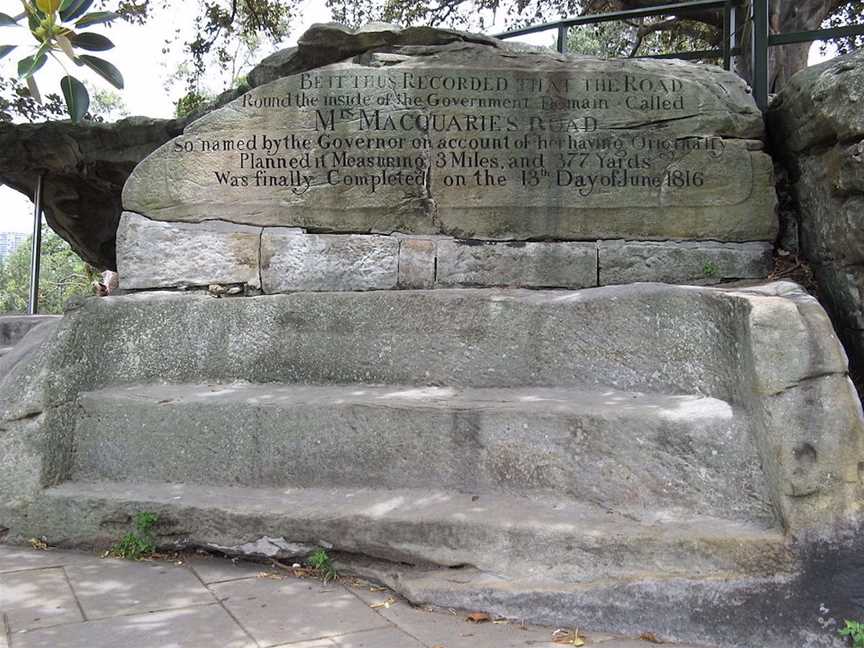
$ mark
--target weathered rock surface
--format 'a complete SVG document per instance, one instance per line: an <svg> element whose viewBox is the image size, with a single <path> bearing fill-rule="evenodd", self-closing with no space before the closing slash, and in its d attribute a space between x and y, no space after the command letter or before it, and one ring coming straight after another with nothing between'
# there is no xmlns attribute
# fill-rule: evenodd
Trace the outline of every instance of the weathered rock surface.
<svg viewBox="0 0 864 648"><path fill-rule="evenodd" d="M254 488L278 488L289 474L295 486L324 488L335 487L421 488L461 492L502 491L515 494L545 490L578 500L585 499L608 510L685 508L694 514L773 525L775 515L758 456L742 416L724 401L692 395L662 395L623 391L541 387L482 388L332 385L212 384L133 385L84 393L79 400L82 410L76 425L75 481L128 481L203 484L221 483ZM668 440L671 436L692 447L685 460L669 456ZM243 434L226 441L224 429L244 430ZM161 461L152 462L152 447L159 447ZM572 430L583 430L577 445L572 442ZM195 435L177 435L177 430L201 430ZM625 478L639 473L638 481Z"/></svg>
<svg viewBox="0 0 864 648"><path fill-rule="evenodd" d="M127 290L168 286L204 286L212 284L244 284L254 288L260 287L260 263L261 229L217 221L209 221L196 228L187 224L153 221L128 212L123 212L117 240L118 265L122 273L122 287Z"/></svg>
<svg viewBox="0 0 864 648"><path fill-rule="evenodd" d="M303 551L312 544L389 563L374 572L414 600L483 609L569 627L583 617L599 630L630 629L656 615L665 638L716 643L731 648L751 648L753 635L764 648L831 645L837 629L825 620L860 617L855 582L862 572L854 557L864 501L864 423L842 351L819 304L791 283L732 290L641 284L578 291L438 290L303 293L231 299L161 292L84 300L61 320L40 326L0 360L0 522L11 542L44 535L59 545L105 545L116 541L140 509L159 514L158 541L166 546L224 547L233 552ZM439 568L461 566L459 582L441 580ZM789 614L777 623L771 601L783 601ZM704 618L680 610L710 609ZM843 574L831 566L843 555Z"/></svg>
<svg viewBox="0 0 864 648"><path fill-rule="evenodd" d="M646 280L712 282L766 276L765 254L753 246L721 248L716 242L772 242L777 232L772 162L764 152L762 117L741 80L716 68L680 63L565 57L470 34L422 28L402 29L374 24L355 32L336 25L318 25L302 36L297 49L270 56L252 75L252 90L197 120L140 164L124 187L124 208L149 220L188 223L182 231L194 238L195 225L215 220L262 228L261 274L264 292L487 286L582 288L606 283L598 268L598 240L671 241L639 266L610 256L606 274L611 282ZM121 274L146 275L133 266L144 259L120 258ZM224 267L218 264L211 277L198 276L200 284L223 283ZM160 278L148 287L179 287ZM126 249L136 234L122 234ZM287 237L280 227L303 230ZM695 246L674 246L677 241L693 241Z"/></svg>
<svg viewBox="0 0 864 648"><path fill-rule="evenodd" d="M124 190L125 208L153 219L193 222L216 218L252 225L303 227L317 232L446 234L460 238L503 240L596 238L766 240L776 234L771 162L754 141L763 136L760 115L740 80L715 68L680 63L617 61L562 57L537 51L516 51L490 39L460 40L446 31L435 45L431 32L422 32L430 45L403 45L392 30L349 33L337 30L354 51L371 44L364 56L272 81L191 124L180 137L162 147L138 167ZM300 49L325 41L315 28L301 40ZM385 54L374 51L392 41Z"/></svg>
<svg viewBox="0 0 864 648"><path fill-rule="evenodd" d="M858 52L839 57L801 71L792 78L775 99L770 108L768 116L773 138L782 150L794 153L803 153L811 149L856 141L864 137L864 115L860 103L864 98L864 52Z"/></svg>
<svg viewBox="0 0 864 648"><path fill-rule="evenodd" d="M864 119L861 108L864 84L864 52L857 52L808 69L796 75L775 100L768 115L774 144L789 172L798 213L796 219L785 225L795 233L790 239L798 241L800 254L810 263L829 310L856 366L864 367L864 229Z"/></svg>
<svg viewBox="0 0 864 648"><path fill-rule="evenodd" d="M437 245L436 284L443 287L500 285L514 287L578 288L597 286L597 249L595 244L574 242L546 243L527 242L493 243L470 242L455 240L441 240Z"/></svg>
<svg viewBox="0 0 864 648"><path fill-rule="evenodd" d="M121 191L128 177L139 162L164 143L182 132L183 122L179 120L160 120L136 117L123 120L114 124L51 122L40 124L16 124L0 123L0 182L33 198L39 173L45 173L43 202L47 223L86 261L99 268L116 269L115 238L122 210Z"/></svg>
<svg viewBox="0 0 864 648"><path fill-rule="evenodd" d="M498 41L483 35L421 26L401 29L388 24L370 23L355 31L339 24L316 24L299 38L297 47L279 51L266 58L251 71L248 76L251 87L257 87L281 78L342 61L369 51L381 50L386 51L396 48L438 46L463 43L476 43L497 46Z"/></svg>
<svg viewBox="0 0 864 648"><path fill-rule="evenodd" d="M393 237L356 235L309 235L284 228L264 228L261 243L261 271L263 288L266 293L275 293L305 290L356 290L391 289L397 286L398 272L399 240Z"/></svg>
<svg viewBox="0 0 864 648"><path fill-rule="evenodd" d="M31 329L43 323L59 319L58 316L50 315L39 315L35 316L19 315L12 315L10 316L0 316L0 347L11 347L18 343Z"/></svg>
<svg viewBox="0 0 864 648"><path fill-rule="evenodd" d="M123 290L201 287L217 284L241 284L268 294L304 291L335 291L471 287L580 288L643 281L659 281L707 285L768 276L772 265L772 246L768 243L609 241L587 242L552 241L544 242L463 240L440 236L422 238L402 235L311 234L300 228L255 227L211 220L198 224L156 221L125 211L118 239L118 265Z"/></svg>
<svg viewBox="0 0 864 648"><path fill-rule="evenodd" d="M773 244L768 242L738 243L687 242L613 241L600 241L599 246L599 285L610 285L642 281L655 281L709 285L732 279L753 279L763 278L770 274L773 264Z"/></svg>
<svg viewBox="0 0 864 648"><path fill-rule="evenodd" d="M437 241L428 239L404 238L400 240L399 259L399 273L398 284L400 288L409 289L427 289L435 287L437 252Z"/></svg>

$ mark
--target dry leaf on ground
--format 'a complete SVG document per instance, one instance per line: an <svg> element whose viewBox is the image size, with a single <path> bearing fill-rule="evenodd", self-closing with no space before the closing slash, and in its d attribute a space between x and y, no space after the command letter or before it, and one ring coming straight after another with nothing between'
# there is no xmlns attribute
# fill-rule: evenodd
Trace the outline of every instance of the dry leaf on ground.
<svg viewBox="0 0 864 648"><path fill-rule="evenodd" d="M579 630L558 629L554 631L552 637L553 643L579 647L586 645L584 638L579 634Z"/></svg>
<svg viewBox="0 0 864 648"><path fill-rule="evenodd" d="M480 612L475 612L468 615L466 620L470 622L477 623L482 623L489 622L492 620L488 614Z"/></svg>
<svg viewBox="0 0 864 648"><path fill-rule="evenodd" d="M654 633L649 632L645 632L640 635L640 640L652 643L659 644L663 644L664 642L658 638Z"/></svg>

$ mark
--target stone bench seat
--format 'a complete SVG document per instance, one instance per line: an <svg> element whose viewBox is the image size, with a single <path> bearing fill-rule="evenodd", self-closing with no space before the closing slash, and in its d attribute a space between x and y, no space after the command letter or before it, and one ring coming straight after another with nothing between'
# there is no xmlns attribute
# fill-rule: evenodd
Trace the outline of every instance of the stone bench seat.
<svg viewBox="0 0 864 648"><path fill-rule="evenodd" d="M81 394L75 433L75 478L170 482L260 487L319 486L444 489L464 493L547 493L608 508L671 509L776 525L776 516L745 418L724 401L697 395L648 394L611 389L588 390L572 388L472 388L350 384L329 385L214 383L206 384L154 384L117 387Z"/></svg>
<svg viewBox="0 0 864 648"><path fill-rule="evenodd" d="M806 645L757 622L792 605L798 615L812 609L813 577L806 539L838 530L859 507L861 412L847 373L846 359L818 302L791 283L732 289L644 284L582 290L460 289L305 293L244 297L157 292L84 300L57 322L34 329L0 365L0 518L9 543L45 536L56 546L109 546L128 533L138 512L156 513L155 539L161 548L205 548L248 556L267 543L301 548L288 561L321 547L420 604L470 608L567 627L577 621L630 633L645 627L671 638L697 642L717 622L732 630L729 647Z"/></svg>
<svg viewBox="0 0 864 648"><path fill-rule="evenodd" d="M414 565L472 566L489 573L574 585L612 578L733 577L744 572L752 576L782 573L791 568L782 530L695 515L615 514L601 507L549 496L533 497L491 494L473 495L431 489L334 488L251 488L154 482L72 481L46 491L45 517L72 535L84 529L92 542L111 542L124 527L130 511L147 510L159 515L160 533L190 544L233 552L236 546L261 537L288 538L291 542L319 545L323 538L343 552Z"/></svg>

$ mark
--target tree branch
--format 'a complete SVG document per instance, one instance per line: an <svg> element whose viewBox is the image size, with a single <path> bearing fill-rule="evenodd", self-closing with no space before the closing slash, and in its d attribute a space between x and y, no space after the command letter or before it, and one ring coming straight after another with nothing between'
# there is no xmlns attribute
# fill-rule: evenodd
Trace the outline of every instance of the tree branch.
<svg viewBox="0 0 864 648"><path fill-rule="evenodd" d="M681 21L677 16L669 19L648 23L644 23L641 25L633 24L628 22L631 26L637 28L636 36L636 40L627 58L634 58L642 44L645 37L652 33L663 30L675 23Z"/></svg>

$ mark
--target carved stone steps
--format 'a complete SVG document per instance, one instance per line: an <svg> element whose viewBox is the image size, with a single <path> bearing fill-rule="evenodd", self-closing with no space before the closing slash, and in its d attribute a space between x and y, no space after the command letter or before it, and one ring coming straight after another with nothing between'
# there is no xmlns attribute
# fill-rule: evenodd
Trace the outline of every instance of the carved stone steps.
<svg viewBox="0 0 864 648"><path fill-rule="evenodd" d="M623 514L551 496L525 497L495 494L470 495L431 489L247 488L140 482L68 482L47 490L39 520L53 529L52 539L63 544L62 529L73 542L103 546L112 543L129 528L132 514L147 510L160 516L156 532L160 544L230 548L264 537L282 538L289 542L323 546L342 552L415 565L469 566L507 578L545 579L565 583L650 577L710 577L733 571L754 576L787 573L792 566L782 530L709 517L666 513Z"/></svg>
<svg viewBox="0 0 864 648"><path fill-rule="evenodd" d="M313 486L440 489L468 493L546 491L613 510L631 508L641 510L685 509L691 513L772 523L775 518L757 453L749 437L746 421L725 401L696 395L649 394L608 389L587 391L571 388L472 388L378 385L210 384L155 384L118 387L81 394L75 432L74 479L139 480L256 487Z"/></svg>
<svg viewBox="0 0 864 648"><path fill-rule="evenodd" d="M810 604L802 593L806 590L806 575L781 573L768 577L744 573L728 572L716 575L647 573L632 579L601 579L578 583L561 583L551 574L545 578L507 578L473 569L423 568L351 557L335 562L339 571L386 585L419 606L449 609L481 609L494 617L537 622L557 627L616 632L633 637L632 647L652 645L637 638L652 636L668 645L682 641L728 648L788 648L792 646L837 646L828 632L821 636L808 627ZM382 594L364 596L374 602L380 602Z"/></svg>

